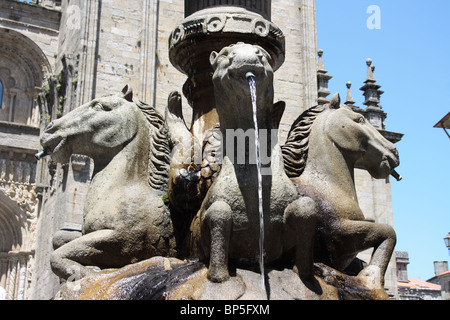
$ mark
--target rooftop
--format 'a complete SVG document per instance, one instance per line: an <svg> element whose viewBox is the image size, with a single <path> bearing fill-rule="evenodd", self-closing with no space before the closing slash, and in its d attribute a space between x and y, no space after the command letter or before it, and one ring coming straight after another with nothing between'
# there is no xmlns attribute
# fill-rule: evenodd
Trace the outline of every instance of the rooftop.
<svg viewBox="0 0 450 320"><path fill-rule="evenodd" d="M397 286L400 287L404 287L414 289L420 289L425 290L423 289L430 290L441 290L441 286L433 283L428 282L410 278L408 278L408 282L397 282Z"/></svg>
<svg viewBox="0 0 450 320"><path fill-rule="evenodd" d="M450 129L450 111L448 114L435 125L434 128L439 128Z"/></svg>

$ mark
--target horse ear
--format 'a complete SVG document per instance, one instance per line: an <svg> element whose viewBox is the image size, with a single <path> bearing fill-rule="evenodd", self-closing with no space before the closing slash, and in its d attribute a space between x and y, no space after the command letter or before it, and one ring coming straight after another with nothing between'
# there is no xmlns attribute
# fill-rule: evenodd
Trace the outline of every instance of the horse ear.
<svg viewBox="0 0 450 320"><path fill-rule="evenodd" d="M272 118L274 128L279 128L279 125L281 121L281 119L285 110L286 104L284 101L280 101L274 104Z"/></svg>
<svg viewBox="0 0 450 320"><path fill-rule="evenodd" d="M337 94L334 94L332 98L330 103L331 107L331 108L336 109L340 108L340 106L341 102L339 93L335 93Z"/></svg>
<svg viewBox="0 0 450 320"><path fill-rule="evenodd" d="M218 53L214 51L212 51L210 55L210 63L215 70L216 67L216 59L218 55Z"/></svg>
<svg viewBox="0 0 450 320"><path fill-rule="evenodd" d="M122 93L124 94L123 98L128 101L131 102L133 102L133 92L131 88L130 89L128 85L127 85L122 89Z"/></svg>

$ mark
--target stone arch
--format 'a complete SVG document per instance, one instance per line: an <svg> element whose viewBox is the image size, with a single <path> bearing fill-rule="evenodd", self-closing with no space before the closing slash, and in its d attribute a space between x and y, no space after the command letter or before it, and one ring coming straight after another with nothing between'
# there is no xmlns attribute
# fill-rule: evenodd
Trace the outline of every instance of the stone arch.
<svg viewBox="0 0 450 320"><path fill-rule="evenodd" d="M4 192L0 191L0 290L3 289L3 299L13 300L20 299L24 299L26 289L27 289L27 270L33 257L29 236L31 224L26 214L15 201L9 198Z"/></svg>
<svg viewBox="0 0 450 320"><path fill-rule="evenodd" d="M0 28L0 79L3 88L2 107L0 110L0 120L5 121L37 126L39 125L39 117L36 108L35 98L42 89L44 81L51 75L51 67L46 56L39 46L33 41L21 33L7 28Z"/></svg>
<svg viewBox="0 0 450 320"><path fill-rule="evenodd" d="M4 193L0 191L0 252L16 251L21 249L23 238L23 227L24 229L23 213L19 206L12 200L7 197Z"/></svg>

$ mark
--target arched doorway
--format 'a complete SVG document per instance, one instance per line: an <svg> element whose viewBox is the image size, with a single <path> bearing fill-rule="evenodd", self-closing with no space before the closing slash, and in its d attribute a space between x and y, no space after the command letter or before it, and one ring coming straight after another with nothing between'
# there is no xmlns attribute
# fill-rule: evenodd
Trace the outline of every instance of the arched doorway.
<svg viewBox="0 0 450 320"><path fill-rule="evenodd" d="M30 266L33 258L34 238L34 231L37 220L37 208L38 200L35 192L37 163L34 155L39 148L39 135L40 115L35 99L42 90L43 84L51 74L51 68L46 56L37 44L20 32L0 27L0 93L1 97L0 118L0 275L0 290L5 299L12 300L27 299L27 290L31 280Z"/></svg>
<svg viewBox="0 0 450 320"><path fill-rule="evenodd" d="M34 221L30 217L17 203L4 193L0 191L0 286L3 290L4 299L13 300L20 300L25 299L25 293L28 287L30 276L28 269L33 257L30 240L30 229L34 226Z"/></svg>
<svg viewBox="0 0 450 320"><path fill-rule="evenodd" d="M47 58L38 45L30 39L19 32L4 28L0 28L0 75L2 102L0 110L0 121L6 121L38 127L40 116L36 106L35 98L42 89L44 80L48 77L51 72L51 68Z"/></svg>

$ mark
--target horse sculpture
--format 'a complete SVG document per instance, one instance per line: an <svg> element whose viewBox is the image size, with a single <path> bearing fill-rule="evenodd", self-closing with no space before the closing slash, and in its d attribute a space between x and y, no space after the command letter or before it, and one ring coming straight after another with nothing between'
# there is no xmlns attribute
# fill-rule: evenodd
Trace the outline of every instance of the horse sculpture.
<svg viewBox="0 0 450 320"><path fill-rule="evenodd" d="M271 57L262 47L239 43L222 49L219 53L213 51L209 59L215 71L213 77L214 91L223 142L223 156L222 167L208 191L200 209L192 224L193 253L203 261L209 262L207 277L213 282L222 282L230 278L229 261L246 264L257 264L261 258L259 251L260 219L258 204L258 176L256 163L248 160L250 145L255 142L250 140L245 146L243 154L237 154L233 140L236 136L231 137L229 133L250 132L254 127L251 96L246 73L252 72L256 80L257 112L257 120L260 130L270 132L265 147L270 160L261 165L266 172L262 177L262 191L264 222L264 262L276 262L287 250L296 249L295 269L301 277L308 278L313 277L313 242L315 227L315 204L311 199L299 196L293 184L285 173L282 154L275 134L270 134L273 130L277 132L280 119L284 109L284 103L273 104L273 70L269 63ZM245 162L240 162L239 157L245 155Z"/></svg>
<svg viewBox="0 0 450 320"><path fill-rule="evenodd" d="M388 225L364 221L364 216L358 204L354 181L354 166L367 170L375 178L386 178L399 163L398 154L395 145L388 141L371 125L365 120L364 116L353 111L348 107L340 104L339 94L336 94L328 105L313 107L302 114L294 123L288 136L286 144L282 147L286 171L296 186L299 194L314 199L319 209L317 234L315 250L316 261L322 262L341 271L347 268L359 252L370 248L374 248L370 264L359 273L359 278L374 279L375 286L383 286L384 276L396 242L396 232Z"/></svg>
<svg viewBox="0 0 450 320"><path fill-rule="evenodd" d="M113 95L99 98L79 107L48 125L41 137L41 145L49 151L54 161L63 163L68 162L71 155L75 153L91 157L94 162L94 173L86 197L82 235L56 249L51 258L51 266L56 275L67 279L75 273L82 278L93 271L86 266L96 266L102 268L116 268L158 255L171 256L176 255L172 221L168 209L161 198L167 186L167 173L170 153L165 124L162 116L153 108L141 102L133 102L132 93L126 86L122 95Z"/></svg>

